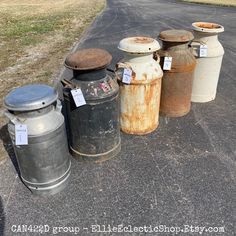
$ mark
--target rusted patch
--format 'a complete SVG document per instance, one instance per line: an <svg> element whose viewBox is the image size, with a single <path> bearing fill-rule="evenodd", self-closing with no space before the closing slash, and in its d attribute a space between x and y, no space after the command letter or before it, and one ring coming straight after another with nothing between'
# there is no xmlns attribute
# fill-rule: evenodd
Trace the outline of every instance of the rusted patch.
<svg viewBox="0 0 236 236"><path fill-rule="evenodd" d="M146 37L134 37L129 40L131 40L136 43L145 44L154 42L154 39Z"/></svg>
<svg viewBox="0 0 236 236"><path fill-rule="evenodd" d="M161 78L153 78L153 82L144 84L138 86L132 85L125 85L120 87L121 103L121 130L126 133L132 134L141 135L149 133L153 131L158 127L159 121L160 92L161 90Z"/></svg>
<svg viewBox="0 0 236 236"><path fill-rule="evenodd" d="M65 61L65 67L66 67L73 70L94 70L104 68L111 63L112 57L108 52L102 49L96 48L88 48L90 49L85 49L79 50L74 53L73 53L68 56L67 57Z"/></svg>
<svg viewBox="0 0 236 236"><path fill-rule="evenodd" d="M195 23L194 26L201 28L210 29L218 29L222 27L223 26L214 23L202 22L197 22L199 23Z"/></svg>
<svg viewBox="0 0 236 236"><path fill-rule="evenodd" d="M147 74L145 73L144 72L142 76L143 80L147 80Z"/></svg>
<svg viewBox="0 0 236 236"><path fill-rule="evenodd" d="M167 116L172 117L179 117L185 115L189 112L191 105L191 95L192 89L193 75L196 64L196 59L190 51L187 46L183 48L183 44L176 44L173 48L172 42L165 42L165 46L166 50L159 50L157 54L161 55L160 59L160 63L163 68L164 58L165 56L169 56L173 58L171 68L172 69L168 71L164 71L162 87L160 113Z"/></svg>

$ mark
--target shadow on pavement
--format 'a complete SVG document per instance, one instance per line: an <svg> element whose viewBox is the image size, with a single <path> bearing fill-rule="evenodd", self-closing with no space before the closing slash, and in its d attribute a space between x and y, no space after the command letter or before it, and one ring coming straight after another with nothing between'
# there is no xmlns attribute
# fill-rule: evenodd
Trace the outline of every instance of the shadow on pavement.
<svg viewBox="0 0 236 236"><path fill-rule="evenodd" d="M3 126L2 126L0 130L0 138L2 141L5 149L8 154L8 155L10 158L18 174L19 175L20 175L20 171L18 165L14 151L9 134L7 128L7 124Z"/></svg>
<svg viewBox="0 0 236 236"><path fill-rule="evenodd" d="M2 236L4 235L5 221L5 214L2 201L2 199L0 196L0 235Z"/></svg>

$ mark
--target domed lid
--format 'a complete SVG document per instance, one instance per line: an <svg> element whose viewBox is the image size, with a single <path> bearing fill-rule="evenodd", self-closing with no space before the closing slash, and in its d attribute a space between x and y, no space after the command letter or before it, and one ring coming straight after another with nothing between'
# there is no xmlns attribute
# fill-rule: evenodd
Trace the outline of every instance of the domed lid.
<svg viewBox="0 0 236 236"><path fill-rule="evenodd" d="M133 53L146 53L151 52L149 53L156 51L160 49L160 45L159 44L155 39L147 37L129 37L123 39L119 42L118 49L119 49L126 52Z"/></svg>
<svg viewBox="0 0 236 236"><path fill-rule="evenodd" d="M47 106L51 104L55 101L57 100L58 96L57 91L53 88L49 86L41 84L35 84L31 85L28 85L17 88L13 90L5 97L4 101L4 105L8 110L17 111L27 111L39 109Z"/></svg>
<svg viewBox="0 0 236 236"><path fill-rule="evenodd" d="M100 69L104 68L111 63L112 57L110 53L109 53L105 50L97 48L90 48L88 49L83 49L76 51L77 52L71 54L66 58L65 62L65 66L70 69L75 70L93 70Z"/></svg>
<svg viewBox="0 0 236 236"><path fill-rule="evenodd" d="M194 37L192 33L190 31L182 30L170 29L172 30L168 30L162 31L159 35L159 39L163 41L172 42L186 42L191 41Z"/></svg>
<svg viewBox="0 0 236 236"><path fill-rule="evenodd" d="M224 27L221 25L215 23L205 22L196 22L192 23L192 26L195 31L197 31L209 33L219 33L224 31Z"/></svg>

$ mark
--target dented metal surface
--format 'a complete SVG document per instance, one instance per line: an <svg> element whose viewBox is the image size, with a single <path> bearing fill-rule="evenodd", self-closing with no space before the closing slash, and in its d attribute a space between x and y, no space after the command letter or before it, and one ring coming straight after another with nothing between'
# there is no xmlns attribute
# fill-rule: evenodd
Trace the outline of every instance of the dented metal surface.
<svg viewBox="0 0 236 236"><path fill-rule="evenodd" d="M163 66L165 57L172 57L172 61L171 70L166 70L164 71L162 87L161 100L160 110L161 114L166 116L173 117L178 117L186 115L190 111L191 105L191 98L193 75L196 64L196 61L192 53L189 48L188 43L193 37L192 33L184 30L168 30L160 33L160 39L163 40L163 45L162 49L158 51L160 58L160 63L163 68Z"/></svg>
<svg viewBox="0 0 236 236"><path fill-rule="evenodd" d="M107 60L104 60L103 63L96 64L100 67L87 70L79 70L78 66L74 72L74 76L68 81L63 81L64 86L64 95L67 112L69 131L69 137L70 149L73 156L79 157L80 160L86 160L100 162L111 158L118 154L121 148L120 143L119 109L119 87L115 80L111 76L107 74L105 68L107 64ZM86 101L86 105L76 107L71 94L71 88L80 88ZM99 61L100 53L92 55L95 61ZM88 61L88 64L95 63ZM79 58L78 54L76 58ZM77 52L79 55L80 51Z"/></svg>
<svg viewBox="0 0 236 236"><path fill-rule="evenodd" d="M121 130L126 133L140 135L149 133L153 131L158 127L159 121L159 115L160 97L162 76L163 74L159 64L152 57L152 53L155 49L160 47L156 40L149 38L144 38L132 37L130 41L128 38L121 41L118 48L126 52L124 58L121 62L117 64L117 72L120 89L120 116ZM126 84L122 82L123 72L124 68L129 68L132 72L131 84ZM128 48L130 52L127 52Z"/></svg>

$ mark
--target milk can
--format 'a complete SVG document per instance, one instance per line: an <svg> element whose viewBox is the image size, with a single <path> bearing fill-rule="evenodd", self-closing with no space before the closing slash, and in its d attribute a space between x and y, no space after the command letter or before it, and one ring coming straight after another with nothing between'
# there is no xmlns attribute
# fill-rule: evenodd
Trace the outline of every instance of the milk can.
<svg viewBox="0 0 236 236"><path fill-rule="evenodd" d="M140 135L149 133L153 131L158 127L159 121L159 112L161 89L161 84L163 73L158 62L153 59L153 52L161 48L160 47L159 43L154 39L147 37L129 37L120 41L118 48L124 52L124 58L117 65L117 70L118 80L120 87L120 107L121 115L120 119L122 131L129 134L135 134Z"/></svg>
<svg viewBox="0 0 236 236"><path fill-rule="evenodd" d="M17 88L9 93L5 98L4 103L6 110L5 114L9 119L8 129L12 142L16 156L20 171L21 178L23 182L34 194L43 195L47 195L56 193L63 189L67 184L70 173L70 162L63 115L61 113L61 104L58 98L57 92L50 86L38 84L34 84Z"/></svg>
<svg viewBox="0 0 236 236"><path fill-rule="evenodd" d="M88 49L82 49L70 55L66 58L65 65L68 68L73 70L73 77L68 81L62 81L64 85L64 97L67 111L69 130L69 137L70 149L73 155L79 157L79 160L89 160L97 162L100 162L113 157L119 153L120 149L119 105L119 87L116 81L107 72L106 67L110 64L112 57L107 51L95 48ZM80 94L81 102L76 104L76 97L74 97L75 91Z"/></svg>
<svg viewBox="0 0 236 236"><path fill-rule="evenodd" d="M161 114L171 117L178 117L186 115L190 111L191 103L191 99L192 85L194 69L196 65L196 60L189 48L189 41L193 39L193 36L191 32L184 30L176 30L168 30L160 32L159 39L163 41L162 49L157 52L160 56L160 63L162 67L164 72L162 85L161 100L160 110Z"/></svg>
<svg viewBox="0 0 236 236"><path fill-rule="evenodd" d="M195 51L195 55L197 60L196 71L195 69L193 84L192 95L191 102L198 102L202 103L211 101L215 99L216 95L218 81L221 68L222 60L224 54L224 50L221 44L218 40L218 33L224 32L224 27L218 24L205 22L196 22L192 24L194 31L194 41L192 45Z"/></svg>

